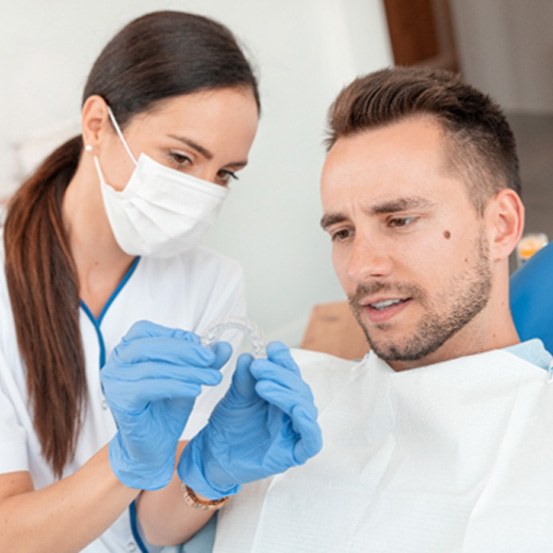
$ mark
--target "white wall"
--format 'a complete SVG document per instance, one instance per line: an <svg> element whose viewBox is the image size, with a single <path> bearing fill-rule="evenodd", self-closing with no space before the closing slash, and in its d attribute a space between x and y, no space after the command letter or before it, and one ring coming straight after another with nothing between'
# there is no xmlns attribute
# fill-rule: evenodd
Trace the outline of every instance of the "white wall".
<svg viewBox="0 0 553 553"><path fill-rule="evenodd" d="M184 1L126 0L95 0L91 2L71 0L20 0L13 2L3 1L0 23L0 71L3 81L0 121L0 167L3 177L0 195L12 190L18 170L12 146L37 130L49 129L78 119L81 92L88 70L102 46L116 30L133 17L148 11L167 8L187 10L213 17L228 25L246 44L259 70L263 108L260 131L252 152L250 165L235 185L218 223L208 238L211 246L241 261L246 273L251 318L257 322L269 338L278 337L293 344L299 341L312 304L343 298L331 267L329 242L319 228L320 206L318 195L319 172L324 156L322 145L326 109L340 88L355 76L391 64L391 58L381 0L206 0Z"/></svg>
<svg viewBox="0 0 553 553"><path fill-rule="evenodd" d="M461 66L466 80L490 94L508 111L553 113L553 2L549 0L450 0Z"/></svg>

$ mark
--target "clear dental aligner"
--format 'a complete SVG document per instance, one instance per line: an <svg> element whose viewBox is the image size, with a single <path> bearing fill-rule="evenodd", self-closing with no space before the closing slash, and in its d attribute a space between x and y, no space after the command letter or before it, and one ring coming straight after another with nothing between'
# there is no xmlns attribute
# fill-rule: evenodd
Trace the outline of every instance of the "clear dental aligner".
<svg viewBox="0 0 553 553"><path fill-rule="evenodd" d="M260 330L254 322L246 318L240 317L230 317L215 322L208 327L201 337L201 341L203 345L208 346L219 340L224 333L228 330L239 330L247 337L251 345L253 355L258 358L266 356L265 347L265 343Z"/></svg>

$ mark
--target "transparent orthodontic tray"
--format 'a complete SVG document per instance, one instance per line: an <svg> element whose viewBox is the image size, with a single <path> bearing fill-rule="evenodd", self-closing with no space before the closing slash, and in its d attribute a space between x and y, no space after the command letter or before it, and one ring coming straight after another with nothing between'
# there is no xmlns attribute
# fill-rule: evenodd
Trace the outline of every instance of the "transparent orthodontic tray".
<svg viewBox="0 0 553 553"><path fill-rule="evenodd" d="M251 352L257 358L266 356L265 343L261 331L253 321L243 317L230 317L215 322L207 328L201 337L201 342L204 346L208 346L221 339L223 334L230 330L236 330L242 332L249 342L251 346Z"/></svg>

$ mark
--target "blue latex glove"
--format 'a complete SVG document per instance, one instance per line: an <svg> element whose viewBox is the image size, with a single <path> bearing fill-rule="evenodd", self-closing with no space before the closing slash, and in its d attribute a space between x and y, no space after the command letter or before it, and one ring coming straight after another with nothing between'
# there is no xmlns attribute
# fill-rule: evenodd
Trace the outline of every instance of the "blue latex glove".
<svg viewBox="0 0 553 553"><path fill-rule="evenodd" d="M105 396L118 427L118 432L109 444L109 458L112 469L119 480L127 486L138 489L153 490L164 487L171 480L175 464L176 447L202 385L214 386L222 380L219 370L229 358L232 350L228 343L220 342L211 349L201 345L198 336L190 332L163 327L146 321L142 321L134 324L113 352L101 372L101 380Z"/></svg>
<svg viewBox="0 0 553 553"><path fill-rule="evenodd" d="M208 423L185 447L177 469L180 478L194 491L210 499L215 499L236 493L242 484L282 472L291 467L302 464L321 450L322 444L321 432L316 420L317 412L310 388L302 379L298 368L286 346L278 341L267 346L267 359L254 360L250 354L244 354L239 357L231 386L212 414Z"/></svg>

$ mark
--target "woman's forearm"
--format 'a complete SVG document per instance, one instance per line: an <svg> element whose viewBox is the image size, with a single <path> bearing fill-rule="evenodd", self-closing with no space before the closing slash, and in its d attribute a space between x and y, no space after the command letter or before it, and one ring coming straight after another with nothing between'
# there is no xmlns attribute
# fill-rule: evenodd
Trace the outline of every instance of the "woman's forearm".
<svg viewBox="0 0 553 553"><path fill-rule="evenodd" d="M171 483L160 491L143 491L137 500L137 513L141 528L145 538L151 545L175 545L185 542L207 523L213 514L213 511L205 511L196 509L186 504L183 498L180 481L175 471ZM179 442L176 455L177 463L187 442Z"/></svg>
<svg viewBox="0 0 553 553"><path fill-rule="evenodd" d="M152 492L146 491L142 492L137 501L137 513L143 534L146 540L153 545L176 545L184 542L189 539L208 522L214 512L196 509L186 504L183 498L178 476L175 471L171 484L161 490Z"/></svg>
<svg viewBox="0 0 553 553"><path fill-rule="evenodd" d="M9 551L13 553L30 553L48 551L55 551L59 553L77 553L105 531L129 505L140 491L128 488L119 482L113 473L109 464L106 446L79 469L76 473L38 491L33 490L31 478L27 473L10 473L0 476L0 551Z"/></svg>

